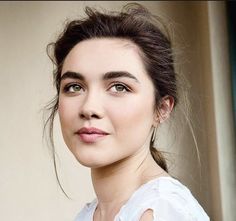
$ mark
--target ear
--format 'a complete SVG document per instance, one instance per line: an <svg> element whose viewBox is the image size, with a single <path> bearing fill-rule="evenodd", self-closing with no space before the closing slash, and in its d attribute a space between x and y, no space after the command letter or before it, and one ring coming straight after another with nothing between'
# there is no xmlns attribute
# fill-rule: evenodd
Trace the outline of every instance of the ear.
<svg viewBox="0 0 236 221"><path fill-rule="evenodd" d="M168 96L164 96L161 100L157 114L156 119L156 120L158 123L162 123L169 118L171 112L172 112L174 105L174 98L172 96L166 95Z"/></svg>

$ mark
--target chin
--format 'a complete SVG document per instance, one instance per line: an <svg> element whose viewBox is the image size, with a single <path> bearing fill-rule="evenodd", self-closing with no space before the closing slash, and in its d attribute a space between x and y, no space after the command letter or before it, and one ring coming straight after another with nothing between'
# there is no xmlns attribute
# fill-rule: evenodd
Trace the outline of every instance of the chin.
<svg viewBox="0 0 236 221"><path fill-rule="evenodd" d="M92 155L88 156L83 156L79 155L81 156L75 156L78 162L82 165L89 168L97 168L106 166L108 165L104 162L101 162L101 160L99 160L97 156L95 157L90 156Z"/></svg>
<svg viewBox="0 0 236 221"><path fill-rule="evenodd" d="M101 165L95 162L88 161L90 162L86 161L78 160L79 163L84 166L92 169L93 168L97 168L101 167Z"/></svg>
<svg viewBox="0 0 236 221"><path fill-rule="evenodd" d="M96 159L92 159L91 156L87 158L82 158L81 156L76 158L79 163L84 166L92 169L105 168L113 165L120 161L121 160L117 160L111 161L111 159L108 160L110 161L99 160L96 156Z"/></svg>
<svg viewBox="0 0 236 221"><path fill-rule="evenodd" d="M79 163L84 166L90 168L99 168L108 166L112 164L117 161L117 160L113 153L111 153L105 148L101 148L94 146L86 147L88 146L80 145L74 145L72 149L71 147L71 151L74 156L78 162Z"/></svg>

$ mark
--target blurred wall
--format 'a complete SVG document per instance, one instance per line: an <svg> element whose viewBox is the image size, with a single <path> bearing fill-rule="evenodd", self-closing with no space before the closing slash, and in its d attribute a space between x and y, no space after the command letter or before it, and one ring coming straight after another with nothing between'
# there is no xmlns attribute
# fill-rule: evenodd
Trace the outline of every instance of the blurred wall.
<svg viewBox="0 0 236 221"><path fill-rule="evenodd" d="M85 5L99 6L109 9L120 9L125 1L67 2L60 2L0 2L0 65L1 69L0 78L1 85L0 90L0 132L0 219L6 221L10 220L25 221L31 220L40 221L59 221L72 220L85 202L91 201L94 196L90 179L90 170L79 165L64 145L57 118L55 124L55 137L58 159L58 169L62 184L72 200L65 199L56 182L51 155L46 144L42 139L43 117L42 107L54 96L55 92L52 86L52 66L46 54L46 45L55 39L60 32L66 19L70 19L82 14ZM181 115L176 114L171 123L160 129L158 145L171 153L169 157L170 172L188 186L210 216L212 221L232 221L236 219L235 204L235 164L233 160L235 155L235 142L232 132L232 118L228 61L227 37L225 7L223 2L196 2L140 1L153 12L165 18L173 31L172 36L176 44L177 72L184 75L191 85L190 101L192 110L191 118L200 154L201 164L199 164L196 150L190 128ZM175 130L168 132L172 125Z"/></svg>

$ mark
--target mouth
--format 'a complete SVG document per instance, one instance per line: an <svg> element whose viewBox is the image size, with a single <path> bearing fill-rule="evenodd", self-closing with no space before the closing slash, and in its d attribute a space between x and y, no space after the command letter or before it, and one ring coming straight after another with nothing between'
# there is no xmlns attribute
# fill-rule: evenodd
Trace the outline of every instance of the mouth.
<svg viewBox="0 0 236 221"><path fill-rule="evenodd" d="M103 138L110 134L106 132L97 128L92 127L88 128L84 127L80 129L75 133L79 136L79 137L82 142L87 143L94 143L101 139L102 138Z"/></svg>

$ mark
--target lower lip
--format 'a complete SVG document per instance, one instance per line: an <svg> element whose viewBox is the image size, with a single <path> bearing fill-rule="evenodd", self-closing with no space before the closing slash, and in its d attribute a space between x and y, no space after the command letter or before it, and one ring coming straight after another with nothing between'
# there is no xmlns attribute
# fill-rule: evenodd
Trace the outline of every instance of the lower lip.
<svg viewBox="0 0 236 221"><path fill-rule="evenodd" d="M95 134L91 134L81 133L83 134L78 134L81 140L86 143L94 143L100 139L101 138L105 137L107 135L105 134L99 134L93 133Z"/></svg>

